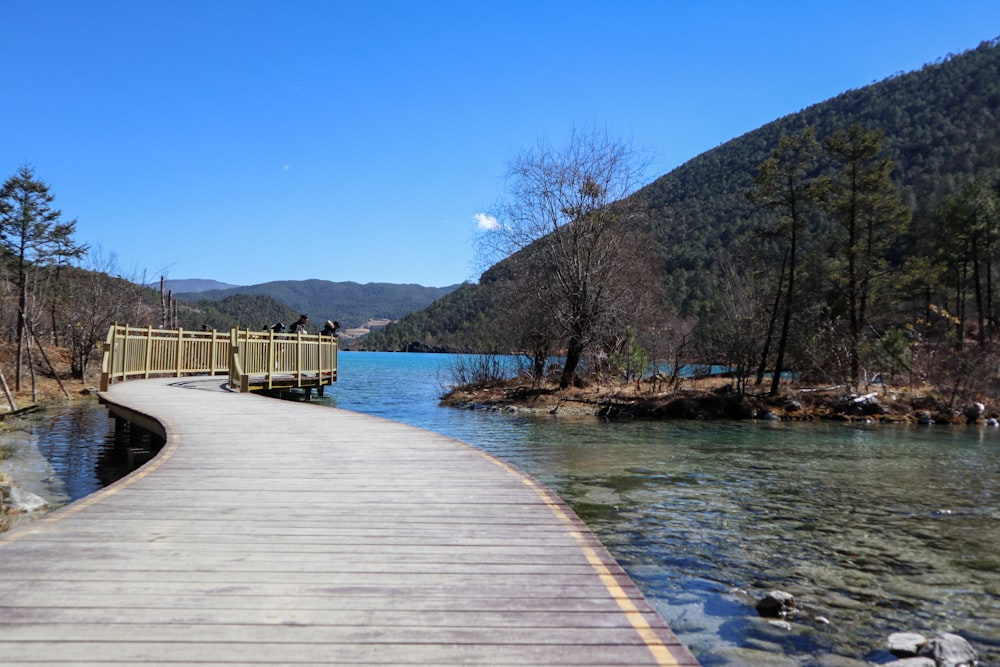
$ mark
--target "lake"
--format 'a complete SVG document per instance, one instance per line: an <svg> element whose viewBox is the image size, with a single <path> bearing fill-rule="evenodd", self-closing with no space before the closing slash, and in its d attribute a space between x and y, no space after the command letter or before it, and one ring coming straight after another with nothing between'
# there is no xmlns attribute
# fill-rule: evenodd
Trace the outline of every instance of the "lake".
<svg viewBox="0 0 1000 667"><path fill-rule="evenodd" d="M437 399L449 381L450 355L351 352L340 354L340 380L318 403L371 414L431 430L471 443L521 468L556 491L585 519L703 665L860 665L892 659L884 647L886 637L894 631L952 632L965 636L978 649L983 665L1000 663L1000 430L987 427L932 427L776 422L604 422L587 418L439 408ZM34 425L29 435L44 457L36 462L40 486L69 499L92 492L107 480L97 463L121 459L111 451L113 422L94 404L54 412ZM771 588L792 592L802 607L788 631L759 618L753 605Z"/></svg>

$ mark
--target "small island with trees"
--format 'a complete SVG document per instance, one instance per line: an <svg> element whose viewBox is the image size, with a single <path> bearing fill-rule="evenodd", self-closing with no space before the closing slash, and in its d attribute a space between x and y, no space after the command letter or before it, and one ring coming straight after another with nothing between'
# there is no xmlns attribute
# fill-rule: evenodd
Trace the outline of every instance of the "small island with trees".
<svg viewBox="0 0 1000 667"><path fill-rule="evenodd" d="M368 338L367 349L432 349L473 353L456 371L449 404L512 409L569 410L574 403L604 416L764 417L894 419L963 423L996 418L998 380L998 235L1000 231L1000 43L994 39L971 51L842 95L769 124L706 153L641 188L644 154L602 128L577 129L563 147L543 141L509 163L507 190L479 244L488 267L478 284L468 284ZM522 360L511 369L509 354Z"/></svg>

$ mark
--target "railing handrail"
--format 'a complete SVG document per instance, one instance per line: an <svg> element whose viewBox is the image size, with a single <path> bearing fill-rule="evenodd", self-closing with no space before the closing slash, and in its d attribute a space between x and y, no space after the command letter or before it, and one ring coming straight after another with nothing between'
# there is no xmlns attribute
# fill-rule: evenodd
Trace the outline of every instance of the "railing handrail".
<svg viewBox="0 0 1000 667"><path fill-rule="evenodd" d="M336 380L337 362L337 337L313 334L279 334L269 331L260 332L233 328L229 332L209 331L195 331L114 325L109 328L102 361L101 390L105 392L111 383L141 377L228 374L230 387L247 392L253 387L270 389L280 386L322 386Z"/></svg>

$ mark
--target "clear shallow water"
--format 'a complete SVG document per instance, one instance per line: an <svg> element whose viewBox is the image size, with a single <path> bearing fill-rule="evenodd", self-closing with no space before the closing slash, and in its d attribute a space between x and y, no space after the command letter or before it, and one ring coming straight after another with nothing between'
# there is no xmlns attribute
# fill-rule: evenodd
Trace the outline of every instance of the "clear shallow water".
<svg viewBox="0 0 1000 667"><path fill-rule="evenodd" d="M974 643L984 664L1000 664L1000 433L997 429L940 427L930 428L774 422L651 422L607 423L586 419L472 411L437 407L436 400L449 380L447 356L347 352L340 357L341 379L323 400L334 406L386 417L446 434L480 447L511 462L556 490L590 525L704 665L828 664L834 654L866 663L892 659L883 648L886 637L894 631L957 632ZM772 587L792 592L804 608L789 633L759 618L752 605Z"/></svg>
<svg viewBox="0 0 1000 667"><path fill-rule="evenodd" d="M469 442L511 462L553 488L583 516L703 665L859 665L890 660L883 643L891 631L955 632L972 641L984 664L1000 665L1000 433L996 429L939 427L923 428L758 422L653 422L607 423L586 419L472 411L438 407L437 400L449 378L447 355L344 353L340 355L340 380L319 402L408 423ZM752 607L764 592L775 587L792 592L804 608L789 632L767 624ZM80 489L90 461L66 467ZM91 421L60 423L86 431ZM91 409L110 427L102 409Z"/></svg>
<svg viewBox="0 0 1000 667"><path fill-rule="evenodd" d="M7 473L23 488L41 496L56 506L87 496L139 467L155 453L158 447L145 436L131 443L115 437L114 419L110 419L106 410L93 401L82 401L33 414L19 423L18 430L3 434L0 440L12 455L0 461L0 469Z"/></svg>

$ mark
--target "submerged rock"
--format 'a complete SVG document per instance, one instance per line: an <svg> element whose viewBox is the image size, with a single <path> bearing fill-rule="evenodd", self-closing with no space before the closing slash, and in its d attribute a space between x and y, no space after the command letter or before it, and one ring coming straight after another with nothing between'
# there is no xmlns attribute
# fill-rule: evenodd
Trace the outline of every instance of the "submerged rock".
<svg viewBox="0 0 1000 667"><path fill-rule="evenodd" d="M0 484L0 499L9 510L20 513L28 513L42 510L48 507L48 502L43 498L33 493L26 491L15 485L7 484Z"/></svg>
<svg viewBox="0 0 1000 667"><path fill-rule="evenodd" d="M897 632L888 637L888 647L890 652L901 660L888 664L899 666L916 667L975 667L978 663L978 654L969 642L959 635L947 633L928 639L924 635L913 632Z"/></svg>
<svg viewBox="0 0 1000 667"><path fill-rule="evenodd" d="M891 653L898 657L913 657L917 655L919 647L927 642L927 638L922 634L911 632L897 632L889 636L888 641L888 648Z"/></svg>
<svg viewBox="0 0 1000 667"><path fill-rule="evenodd" d="M797 606L794 597L789 593L778 590L772 590L756 605L756 609L760 616L770 618L782 618L795 613Z"/></svg>

